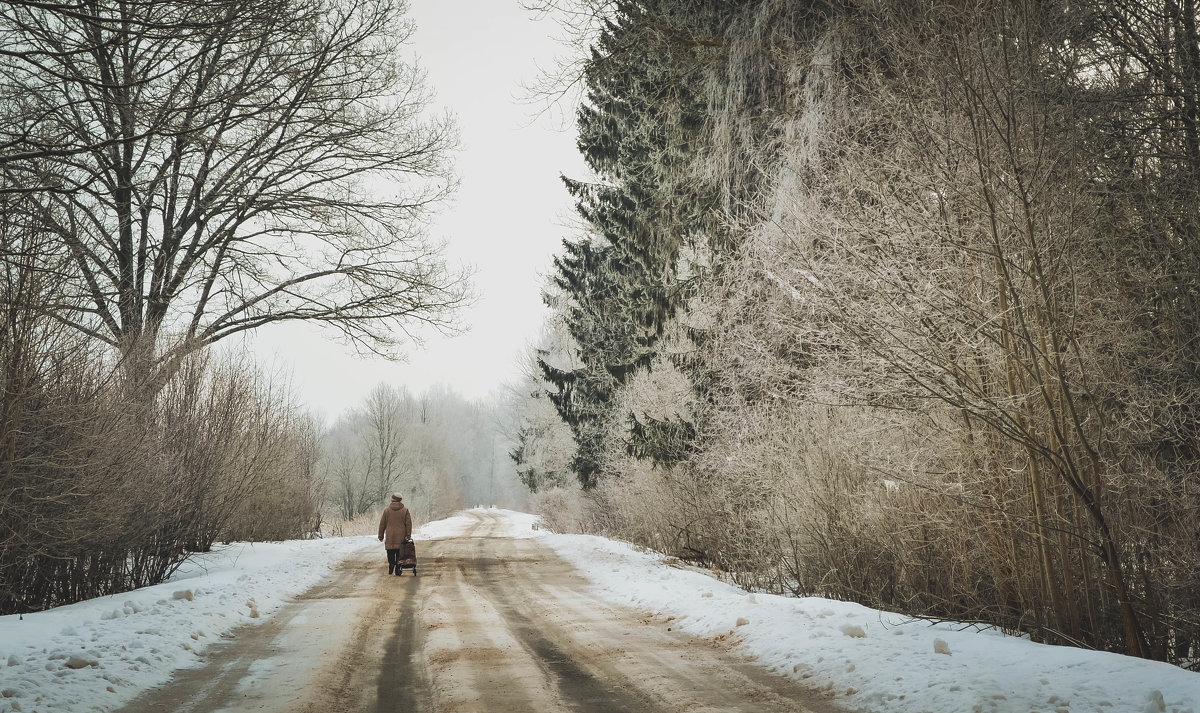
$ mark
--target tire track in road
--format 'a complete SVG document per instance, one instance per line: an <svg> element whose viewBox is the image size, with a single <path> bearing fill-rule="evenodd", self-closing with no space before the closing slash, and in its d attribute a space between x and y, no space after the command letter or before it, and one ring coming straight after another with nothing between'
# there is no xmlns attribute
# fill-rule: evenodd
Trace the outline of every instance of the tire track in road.
<svg viewBox="0 0 1200 713"><path fill-rule="evenodd" d="M235 640L210 648L204 667L178 672L173 682L132 702L122 713L387 713L487 713L494 712L659 713L841 713L824 697L753 665L708 642L666 631L649 617L603 602L577 570L536 539L512 538L503 516L474 512L461 536L423 541L418 577L385 575L382 553L356 556L339 567L332 580L296 598L261 626L240 629Z"/></svg>
<svg viewBox="0 0 1200 713"><path fill-rule="evenodd" d="M408 711L424 711L430 708L432 696L421 645L424 638L417 625L419 609L417 605L419 599L428 599L429 593L425 592L420 596L418 578L414 575L401 584L404 594L389 637L384 648L383 659L391 665L381 668L376 685L376 713L386 713L397 710Z"/></svg>
<svg viewBox="0 0 1200 713"><path fill-rule="evenodd" d="M836 713L839 709L825 695L811 691L709 643L652 625L625 609L610 606L597 599L586 580L574 568L536 540L499 538L481 543L469 565L473 583L510 617L509 625L528 634L527 644L564 685L563 694L576 710L697 711L761 713L776 712ZM573 691L570 681L589 681Z"/></svg>
<svg viewBox="0 0 1200 713"><path fill-rule="evenodd" d="M645 710L641 702L627 695L619 688L606 683L577 662L574 657L555 644L545 633L545 622L536 622L522 611L497 572L501 567L501 562L493 557L476 556L467 570L467 562L459 562L460 568L480 593L491 601L504 618L507 625L514 633L528 652L550 673L562 698L569 702L573 709L582 713L634 713Z"/></svg>
<svg viewBox="0 0 1200 713"><path fill-rule="evenodd" d="M231 632L228 640L209 648L202 657L208 662L199 668L179 670L169 682L138 697L119 710L128 713L199 713L218 710L285 710L289 713L337 713L358 708L353 679L366 657L362 646L373 623L386 617L387 604L372 597L372 587L378 582L363 574L373 569L364 557L354 557L335 569L334 578L300 595L260 625L242 627ZM352 626L337 626L338 620L352 622Z"/></svg>
<svg viewBox="0 0 1200 713"><path fill-rule="evenodd" d="M433 681L435 711L550 711L567 710L567 705L553 693L553 683L526 653L502 614L474 587L469 585L463 573L463 563L484 540L456 540L442 542L435 564L439 569L440 593L427 601L423 614L426 637L424 644Z"/></svg>

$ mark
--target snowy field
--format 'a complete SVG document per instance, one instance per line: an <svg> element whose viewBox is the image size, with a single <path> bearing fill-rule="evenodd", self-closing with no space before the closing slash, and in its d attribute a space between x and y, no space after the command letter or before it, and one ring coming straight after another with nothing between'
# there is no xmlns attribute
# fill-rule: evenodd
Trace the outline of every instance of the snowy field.
<svg viewBox="0 0 1200 713"><path fill-rule="evenodd" d="M1169 666L1116 655L1041 645L991 632L960 631L949 625L933 625L848 603L813 598L797 599L747 593L694 569L669 566L662 556L602 538L535 531L533 515L492 510L507 515L510 537L537 537L576 565L592 583L599 598L651 613L661 625L721 641L770 668L824 690L849 710L896 713L1200 713L1200 675ZM293 596L322 581L345 556L379 549L374 537L353 537L265 544L235 544L193 559L166 584L25 616L0 617L0 713L69 713L112 710L144 690L163 683L175 669L197 665L204 649L239 625L260 623ZM414 540L443 539L467 532L475 519L460 515L417 528Z"/></svg>

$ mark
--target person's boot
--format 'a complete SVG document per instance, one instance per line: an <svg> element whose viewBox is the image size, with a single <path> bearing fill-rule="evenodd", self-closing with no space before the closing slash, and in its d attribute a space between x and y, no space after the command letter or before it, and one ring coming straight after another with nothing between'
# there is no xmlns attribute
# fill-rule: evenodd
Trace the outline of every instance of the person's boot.
<svg viewBox="0 0 1200 713"><path fill-rule="evenodd" d="M393 563L389 563L389 570L388 574L390 575L394 574L396 569L396 565Z"/></svg>

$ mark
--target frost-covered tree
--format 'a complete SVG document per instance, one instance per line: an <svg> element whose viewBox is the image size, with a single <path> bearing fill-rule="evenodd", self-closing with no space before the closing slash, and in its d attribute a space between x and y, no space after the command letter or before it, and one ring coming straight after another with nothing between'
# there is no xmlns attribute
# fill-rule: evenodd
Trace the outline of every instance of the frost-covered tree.
<svg viewBox="0 0 1200 713"><path fill-rule="evenodd" d="M381 383L368 394L361 406L341 415L325 436L323 467L327 484L326 506L342 520L351 520L385 505L391 492L399 490L419 520L446 516L459 508L481 504L517 507L524 501L511 462L502 456L509 443L496 412L502 408L491 399L469 401L448 387L437 386L414 396L405 389Z"/></svg>
<svg viewBox="0 0 1200 713"><path fill-rule="evenodd" d="M572 430L564 421L551 399L550 384L546 382L539 362L556 364L561 371L569 370L573 353L569 336L563 333L560 319L545 324L536 346L531 346L521 365L520 380L509 387L505 402L499 411L502 431L512 445L508 454L523 485L532 493L566 485L575 479L571 466L577 448Z"/></svg>
<svg viewBox="0 0 1200 713"><path fill-rule="evenodd" d="M361 435L367 480L371 485L372 503L385 502L388 494L397 488L411 473L412 462L404 454L410 442L413 429L413 399L406 391L380 383L368 394L361 409L357 415L360 422Z"/></svg>
<svg viewBox="0 0 1200 713"><path fill-rule="evenodd" d="M586 227L585 236L564 242L564 251L554 262L555 308L561 310L582 366L567 371L543 360L544 377L556 388L551 398L565 421L572 427L579 448L572 465L584 487L594 487L600 476L611 421L625 419L611 410L615 391L638 370L648 368L665 327L690 291L695 265L681 266L687 246L707 245L716 238L716 188L693 171L706 123L702 81L706 65L723 45L719 35L724 4L649 2L615 3L583 69L586 98L578 113L579 147L596 179L590 182L565 179Z"/></svg>
<svg viewBox="0 0 1200 713"><path fill-rule="evenodd" d="M601 38L581 63L591 103L581 115L581 145L600 181L572 186L591 234L568 245L558 264L555 303L576 343L578 362L546 371L581 450L576 465L593 491L578 497L576 520L713 566L730 568L745 586L849 598L923 615L985 620L1042 639L1182 662L1195 660L1197 597L1196 437L1200 399L1197 348L1200 253L1197 244L1200 11L1195 3L1021 2L801 2L758 0L726 7L705 33L686 32L708 17L702 3L580 3L605 18ZM665 121L683 97L703 95L704 117L693 134ZM704 60L698 74L655 72L687 55L689 41ZM681 220L675 205L712 210L713 222ZM667 76L680 81L648 91L639 79ZM639 21L654 29L629 50L619 40L638 36ZM623 77L603 74L624 62Z"/></svg>

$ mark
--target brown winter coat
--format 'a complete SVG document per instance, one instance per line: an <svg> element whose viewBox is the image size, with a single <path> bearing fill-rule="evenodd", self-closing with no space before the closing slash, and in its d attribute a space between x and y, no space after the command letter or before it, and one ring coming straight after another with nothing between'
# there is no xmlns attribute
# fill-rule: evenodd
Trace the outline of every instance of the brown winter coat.
<svg viewBox="0 0 1200 713"><path fill-rule="evenodd" d="M399 549L402 542L410 539L412 531L412 522L410 512L401 502L393 500L388 507L384 509L379 526L379 538L383 540L386 549Z"/></svg>

